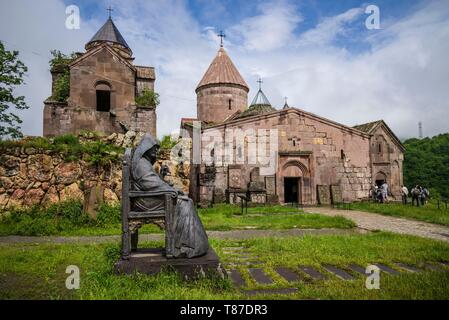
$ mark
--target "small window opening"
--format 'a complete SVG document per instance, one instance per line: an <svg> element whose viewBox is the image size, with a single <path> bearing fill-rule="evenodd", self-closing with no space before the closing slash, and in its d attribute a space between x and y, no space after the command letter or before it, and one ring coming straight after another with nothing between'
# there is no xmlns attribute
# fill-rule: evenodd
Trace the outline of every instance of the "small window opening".
<svg viewBox="0 0 449 320"><path fill-rule="evenodd" d="M98 82L95 88L96 90L96 110L102 112L110 112L111 108L111 88L109 84L105 82L101 81L99 82Z"/></svg>
<svg viewBox="0 0 449 320"><path fill-rule="evenodd" d="M232 108L232 99L229 99L228 102L228 107L230 111Z"/></svg>

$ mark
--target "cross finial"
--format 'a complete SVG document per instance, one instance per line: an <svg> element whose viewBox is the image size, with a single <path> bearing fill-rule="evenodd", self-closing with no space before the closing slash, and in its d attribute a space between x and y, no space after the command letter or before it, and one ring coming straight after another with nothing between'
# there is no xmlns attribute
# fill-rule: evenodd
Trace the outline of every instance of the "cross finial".
<svg viewBox="0 0 449 320"><path fill-rule="evenodd" d="M259 77L258 81L257 81L259 84L259 90L261 90L261 85L263 82L261 78Z"/></svg>
<svg viewBox="0 0 449 320"><path fill-rule="evenodd" d="M111 6L110 6L105 10L109 11L109 18L111 18L111 14L113 10Z"/></svg>
<svg viewBox="0 0 449 320"><path fill-rule="evenodd" d="M288 97L284 97L285 100L284 109L289 108L288 102L287 101Z"/></svg>
<svg viewBox="0 0 449 320"><path fill-rule="evenodd" d="M219 34L218 33L218 37L222 38L220 40L220 47L223 47L223 39L226 37L222 30L221 30Z"/></svg>

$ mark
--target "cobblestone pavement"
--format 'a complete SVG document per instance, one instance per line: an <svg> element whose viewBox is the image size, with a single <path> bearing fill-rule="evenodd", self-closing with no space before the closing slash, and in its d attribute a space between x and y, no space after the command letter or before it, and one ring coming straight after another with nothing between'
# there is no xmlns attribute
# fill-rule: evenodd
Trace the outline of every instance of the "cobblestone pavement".
<svg viewBox="0 0 449 320"><path fill-rule="evenodd" d="M330 216L342 216L355 222L359 228L371 231L378 230L412 235L449 242L449 227L409 219L387 216L379 214L365 212L352 210L342 210L325 207L310 207L303 210L310 213L317 213Z"/></svg>
<svg viewBox="0 0 449 320"><path fill-rule="evenodd" d="M298 229L276 230L244 230L222 231L207 231L209 238L224 239L248 239L252 238L273 236L280 237L312 235L338 234L343 235L364 232L364 231L357 228L353 229L346 229L325 228L321 229ZM109 243L120 242L121 236L117 235L113 235L109 236L42 236L38 237L28 236L4 236L0 237L0 244L17 243ZM139 234L139 241L162 241L164 238L163 234Z"/></svg>

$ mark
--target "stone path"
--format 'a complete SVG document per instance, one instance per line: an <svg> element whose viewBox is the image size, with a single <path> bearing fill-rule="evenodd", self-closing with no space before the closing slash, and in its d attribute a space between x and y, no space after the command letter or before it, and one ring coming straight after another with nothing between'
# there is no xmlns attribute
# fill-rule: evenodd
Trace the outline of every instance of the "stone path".
<svg viewBox="0 0 449 320"><path fill-rule="evenodd" d="M268 267L263 268L262 264L249 248L241 246L238 242L236 246L223 248L223 252L225 256L224 266L228 273L230 281L242 292L247 295L271 295L275 294L286 295L297 293L299 284L312 284L318 281L327 281L331 280L350 281L367 277L366 270L366 266L352 264L343 267L326 264L318 266L311 266L299 265L295 267L276 267L272 268ZM395 262L389 266L378 263L371 263L380 269L381 275L390 276L396 276L405 273L419 273L427 271L438 271L445 272L449 271L449 262L427 262L421 263L419 268L416 266L412 266L399 262ZM249 289L255 285L257 289ZM279 278L286 281L279 282ZM273 274L279 275L273 278Z"/></svg>
<svg viewBox="0 0 449 320"><path fill-rule="evenodd" d="M387 216L379 214L365 212L352 210L342 210L325 207L313 207L309 208L304 208L304 211L310 213L317 213L330 216L342 216L355 222L359 228L371 231L378 230L418 236L442 241L449 242L449 227L447 227L440 225L403 218Z"/></svg>
<svg viewBox="0 0 449 320"><path fill-rule="evenodd" d="M210 238L223 239L232 239L241 240L260 237L284 237L293 236L316 235L323 235L332 234L345 235L363 232L363 230L355 229L346 229L325 228L321 229L297 229L275 230L243 230L221 231L208 231L207 233ZM121 241L121 235L112 235L110 236L43 236L39 237L27 236L0 236L0 244L19 243L117 243ZM160 234L139 234L139 241L160 241L164 240L164 236L161 232Z"/></svg>

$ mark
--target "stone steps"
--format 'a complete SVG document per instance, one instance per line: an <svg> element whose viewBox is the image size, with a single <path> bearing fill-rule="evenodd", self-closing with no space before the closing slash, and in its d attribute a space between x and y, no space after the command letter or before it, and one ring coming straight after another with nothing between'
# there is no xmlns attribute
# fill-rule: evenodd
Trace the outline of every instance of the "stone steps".
<svg viewBox="0 0 449 320"><path fill-rule="evenodd" d="M235 247L228 247L223 250L231 261L225 264L231 282L243 292L248 295L292 294L298 291L294 284L307 284L319 281L337 280L346 281L351 281L369 276L365 273L367 268L356 264L350 264L344 267L328 264L324 264L318 267L314 266L299 265L293 268L280 266L272 269L280 277L290 286L279 288L271 288L269 287L276 284L276 279L273 279L262 266L263 262L257 260L247 247ZM371 263L378 267L383 275L394 276L409 273L419 273L427 271L444 271L449 269L449 262L432 263L428 262L423 263L418 267L396 261L389 266L379 263ZM248 289L249 285L242 274L243 271L247 272L252 282L260 286L267 286L267 288L253 289Z"/></svg>
<svg viewBox="0 0 449 320"><path fill-rule="evenodd" d="M351 281L361 277L367 276L363 267L356 265L351 265L346 268L338 267L327 264L321 266L327 273L325 274L314 267L300 265L296 268L278 267L274 268L275 272L288 283L294 285L294 283L308 283L316 281L324 281L334 279L338 279L344 281ZM281 294L292 294L299 290L294 287L275 288L253 289L247 289L248 285L244 279L240 271L236 269L228 270L229 276L233 284L243 292L248 295ZM449 264L442 264L438 265L425 263L425 269L422 269L402 263L395 263L394 268L381 264L377 263L375 264L385 275L394 276L404 273L418 273L428 271L443 271L449 267ZM275 284L275 281L261 268L248 268L248 273L257 285L267 286Z"/></svg>

